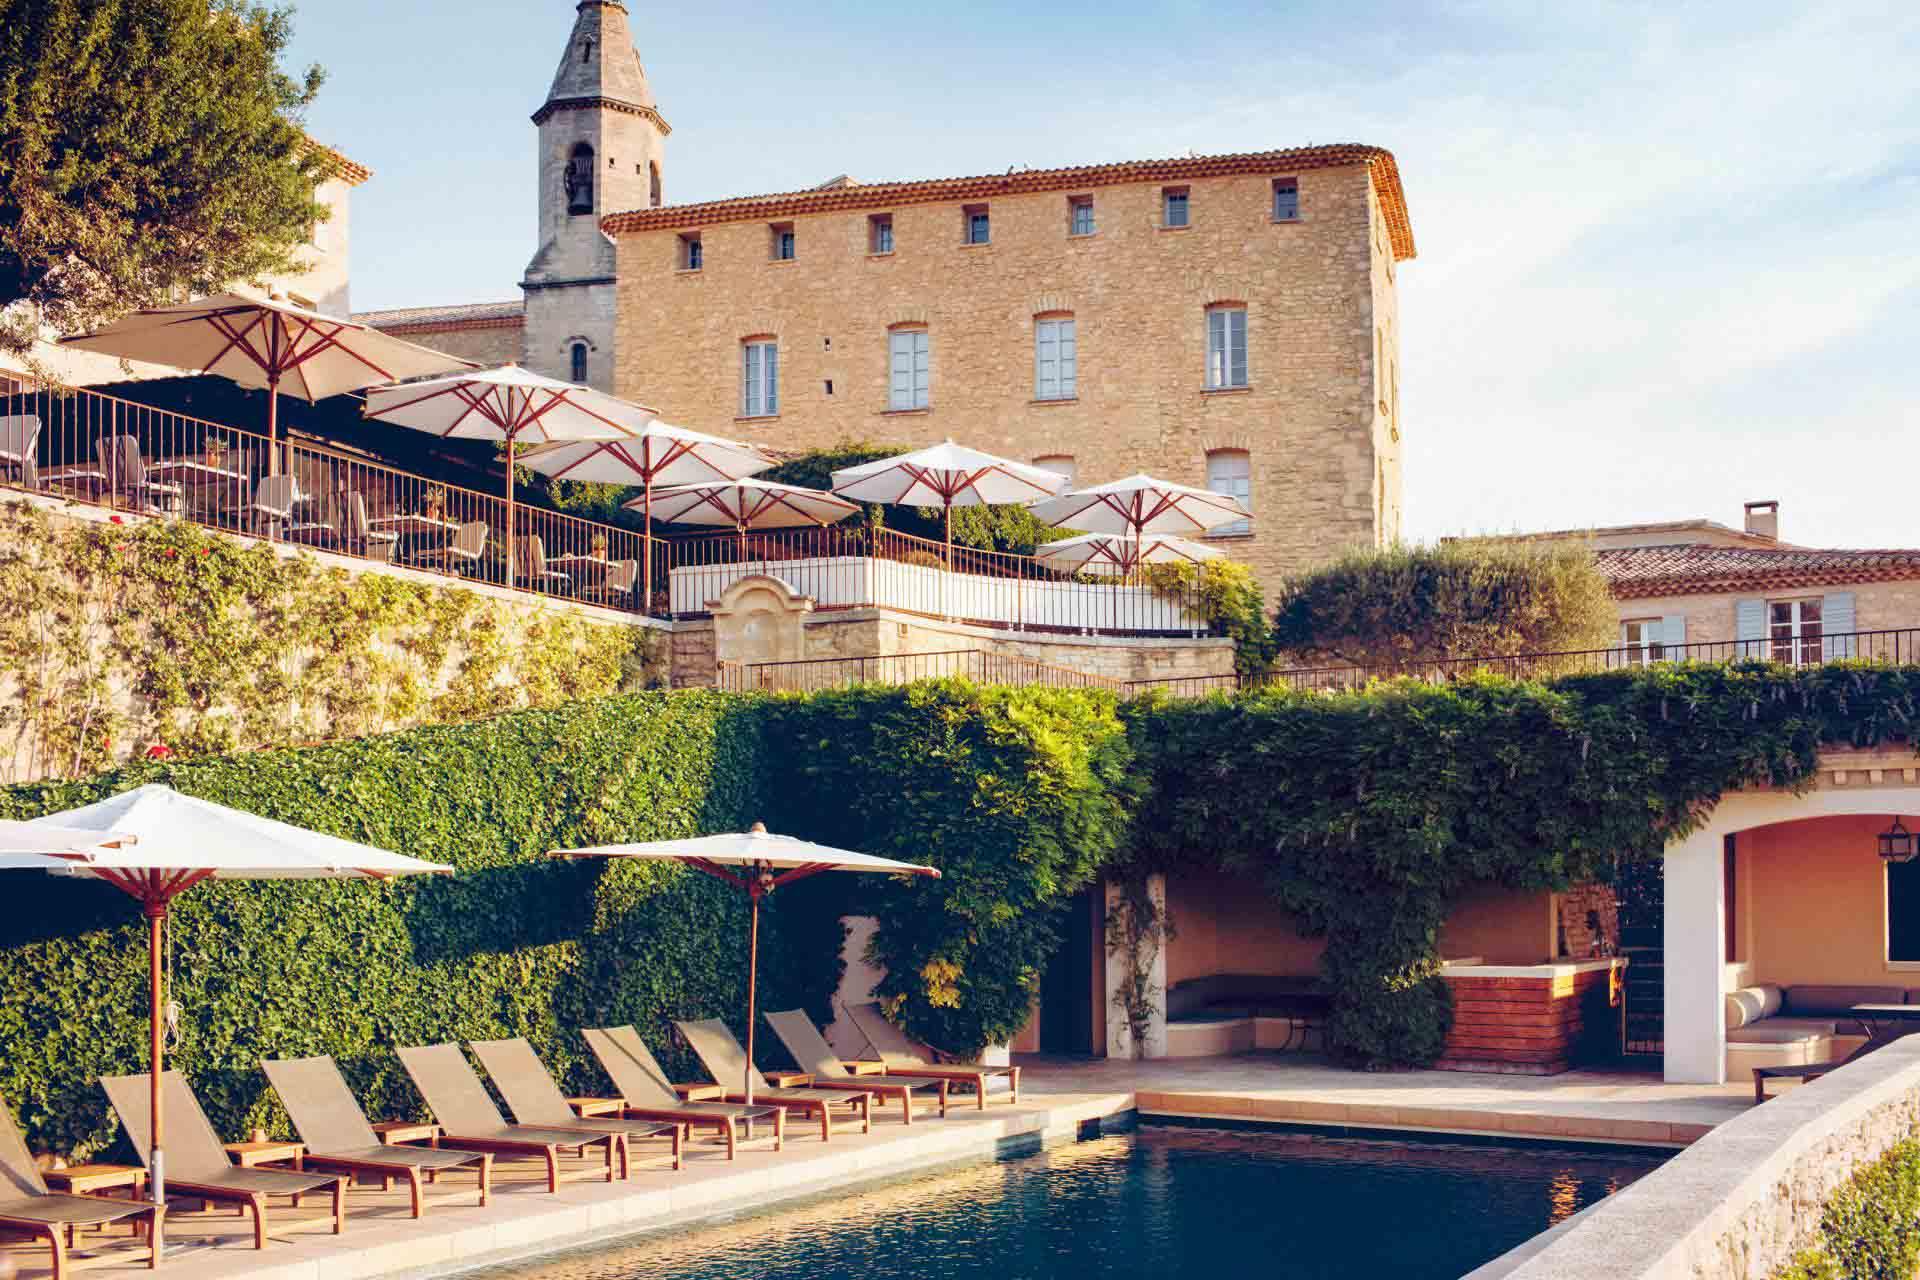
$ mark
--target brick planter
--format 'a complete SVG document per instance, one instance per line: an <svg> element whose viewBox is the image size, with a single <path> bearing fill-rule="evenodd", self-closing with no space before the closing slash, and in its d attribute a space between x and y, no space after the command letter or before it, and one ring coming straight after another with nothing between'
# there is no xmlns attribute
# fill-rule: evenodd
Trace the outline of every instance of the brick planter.
<svg viewBox="0 0 1920 1280"><path fill-rule="evenodd" d="M1607 1058L1617 1051L1618 1011L1609 1006L1609 972L1623 960L1598 960L1539 966L1449 965L1442 974L1454 997L1454 1021L1436 1069L1509 1074L1553 1075L1586 1062Z"/></svg>

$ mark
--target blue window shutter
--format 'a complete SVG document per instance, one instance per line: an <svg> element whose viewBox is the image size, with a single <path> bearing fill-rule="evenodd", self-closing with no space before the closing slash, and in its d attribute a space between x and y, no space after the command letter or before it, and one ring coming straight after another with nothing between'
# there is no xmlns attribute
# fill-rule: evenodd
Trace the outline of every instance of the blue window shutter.
<svg viewBox="0 0 1920 1280"><path fill-rule="evenodd" d="M743 416L755 416L758 402L759 378L759 350L755 344L748 344L742 347L742 375L741 412Z"/></svg>
<svg viewBox="0 0 1920 1280"><path fill-rule="evenodd" d="M1077 396L1077 344L1076 321L1072 319L1057 321L1059 368L1059 386L1058 393L1061 398L1073 398Z"/></svg>
<svg viewBox="0 0 1920 1280"><path fill-rule="evenodd" d="M777 344L769 343L764 345L765 411L769 416L779 412Z"/></svg>
<svg viewBox="0 0 1920 1280"><path fill-rule="evenodd" d="M1230 350L1231 363L1229 385L1237 387L1248 385L1247 331L1247 315L1245 311L1228 312L1231 343Z"/></svg>
<svg viewBox="0 0 1920 1280"><path fill-rule="evenodd" d="M1736 656L1743 658L1764 658L1767 653L1767 610L1765 599L1743 599L1736 602L1736 640L1742 642Z"/></svg>
<svg viewBox="0 0 1920 1280"><path fill-rule="evenodd" d="M1677 659L1680 655L1674 651L1686 644L1686 619L1684 614L1665 615L1662 620L1662 643L1669 652L1665 655L1670 659Z"/></svg>
<svg viewBox="0 0 1920 1280"><path fill-rule="evenodd" d="M927 408L930 402L930 334L922 329L913 334L914 363L913 408Z"/></svg>
<svg viewBox="0 0 1920 1280"><path fill-rule="evenodd" d="M1035 337L1035 394L1038 399L1058 398L1059 393L1059 329L1056 321L1041 321L1036 324Z"/></svg>
<svg viewBox="0 0 1920 1280"><path fill-rule="evenodd" d="M1824 595L1822 608L1823 658L1828 661L1859 656L1857 640L1851 633L1857 630L1856 619L1855 594L1850 592L1836 592Z"/></svg>

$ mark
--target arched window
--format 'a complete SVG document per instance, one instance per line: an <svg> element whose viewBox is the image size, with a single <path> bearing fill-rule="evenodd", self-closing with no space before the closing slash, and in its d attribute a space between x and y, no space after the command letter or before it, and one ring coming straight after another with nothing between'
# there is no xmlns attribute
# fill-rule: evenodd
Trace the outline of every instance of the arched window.
<svg viewBox="0 0 1920 1280"><path fill-rule="evenodd" d="M1053 472L1064 477L1066 481L1066 489L1073 489L1077 483L1077 461L1073 455L1061 454L1052 454L1035 457L1032 465Z"/></svg>
<svg viewBox="0 0 1920 1280"><path fill-rule="evenodd" d="M891 327L888 335L889 371L888 411L905 411L927 409L930 404L930 339L926 325L910 324Z"/></svg>
<svg viewBox="0 0 1920 1280"><path fill-rule="evenodd" d="M588 345L584 342L576 342L571 345L570 356L570 380L577 384L586 384L588 380Z"/></svg>
<svg viewBox="0 0 1920 1280"><path fill-rule="evenodd" d="M1035 348L1035 400L1070 400L1077 397L1077 335L1075 318L1071 313L1055 312L1036 316L1034 320Z"/></svg>
<svg viewBox="0 0 1920 1280"><path fill-rule="evenodd" d="M650 186L650 207L660 207L663 195L661 173L657 162L649 162Z"/></svg>
<svg viewBox="0 0 1920 1280"><path fill-rule="evenodd" d="M778 340L769 334L743 339L741 346L741 417L764 417L777 416L779 412Z"/></svg>
<svg viewBox="0 0 1920 1280"><path fill-rule="evenodd" d="M592 146L581 142L574 148L564 174L564 186L570 215L592 214L594 209L595 155Z"/></svg>
<svg viewBox="0 0 1920 1280"><path fill-rule="evenodd" d="M1209 307L1206 313L1207 325L1207 368L1206 387L1211 390L1244 388L1248 386L1247 310L1243 303L1220 303Z"/></svg>
<svg viewBox="0 0 1920 1280"><path fill-rule="evenodd" d="M1212 492L1234 496L1250 509L1250 454L1243 449L1216 449L1207 454L1207 488ZM1242 535L1250 532L1250 522L1242 518L1207 530L1210 536Z"/></svg>

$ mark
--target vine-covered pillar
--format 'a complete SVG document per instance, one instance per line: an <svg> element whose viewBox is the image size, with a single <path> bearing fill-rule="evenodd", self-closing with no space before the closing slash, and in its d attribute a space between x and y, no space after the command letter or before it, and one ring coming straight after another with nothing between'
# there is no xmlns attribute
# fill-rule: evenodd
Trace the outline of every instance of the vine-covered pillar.
<svg viewBox="0 0 1920 1280"><path fill-rule="evenodd" d="M1709 823L1666 849L1663 938L1664 994L1664 1077L1669 1083L1725 1083L1725 957L1726 915L1723 828Z"/></svg>
<svg viewBox="0 0 1920 1280"><path fill-rule="evenodd" d="M1157 873L1105 882L1107 1054L1112 1058L1153 1059L1167 1056L1166 880L1164 874Z"/></svg>

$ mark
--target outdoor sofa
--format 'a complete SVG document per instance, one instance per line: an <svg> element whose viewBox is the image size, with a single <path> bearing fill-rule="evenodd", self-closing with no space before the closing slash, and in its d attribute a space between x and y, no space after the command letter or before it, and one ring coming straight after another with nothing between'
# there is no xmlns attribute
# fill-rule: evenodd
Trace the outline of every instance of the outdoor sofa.
<svg viewBox="0 0 1920 1280"><path fill-rule="evenodd" d="M1867 985L1799 984L1765 984L1733 990L1725 998L1726 1036L1729 1078L1750 1071L1754 1083L1756 1103L1764 1100L1768 1080L1793 1079L1803 1081L1814 1079L1876 1046L1867 1027L1851 1010L1859 1004L1920 1004L1920 989ZM1849 1042L1837 1056L1831 1056L1836 1041Z"/></svg>

